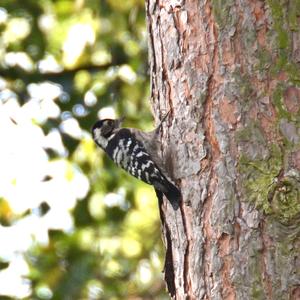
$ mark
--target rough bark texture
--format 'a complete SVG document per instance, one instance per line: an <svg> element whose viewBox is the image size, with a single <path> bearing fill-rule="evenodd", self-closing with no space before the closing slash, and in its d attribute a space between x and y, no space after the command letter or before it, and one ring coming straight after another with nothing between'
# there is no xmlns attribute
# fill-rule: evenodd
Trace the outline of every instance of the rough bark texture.
<svg viewBox="0 0 300 300"><path fill-rule="evenodd" d="M165 279L170 296L180 299L300 299L300 75L300 2L272 0L267 1L247 0L210 1L200 0L147 0L146 5L148 30L152 97L152 105L157 119L171 108L171 113L162 133L162 151L166 156L171 148L172 158L173 178L181 188L183 197L182 207L176 212L165 200L161 205L162 226L166 249Z"/></svg>

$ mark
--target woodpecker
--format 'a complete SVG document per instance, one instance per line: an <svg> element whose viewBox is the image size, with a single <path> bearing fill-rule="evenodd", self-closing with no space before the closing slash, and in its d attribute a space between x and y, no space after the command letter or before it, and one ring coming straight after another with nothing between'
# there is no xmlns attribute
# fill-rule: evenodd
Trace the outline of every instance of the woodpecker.
<svg viewBox="0 0 300 300"><path fill-rule="evenodd" d="M149 132L144 132L134 128L122 128L121 126L123 119L104 119L96 122L92 128L92 133L93 139L98 146L103 149L106 153L117 165L125 170L133 176L153 186L158 196L163 193L170 202L174 210L177 210L179 206L181 198L181 192L171 181L165 171L159 152L159 131L161 124L153 131ZM166 115L161 122L162 123L167 115Z"/></svg>

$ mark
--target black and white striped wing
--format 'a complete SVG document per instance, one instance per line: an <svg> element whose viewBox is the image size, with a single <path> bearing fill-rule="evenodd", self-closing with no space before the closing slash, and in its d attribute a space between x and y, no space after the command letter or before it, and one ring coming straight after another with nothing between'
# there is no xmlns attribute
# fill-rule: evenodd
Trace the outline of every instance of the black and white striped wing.
<svg viewBox="0 0 300 300"><path fill-rule="evenodd" d="M167 179L152 159L150 155L145 148L142 142L136 139L135 135L128 129L122 128L109 139L106 149L107 153L114 162L119 166L135 177L149 184L154 186L154 188L164 193L170 201L174 208L178 209L181 194L177 187Z"/></svg>
<svg viewBox="0 0 300 300"><path fill-rule="evenodd" d="M146 150L142 143L136 139L134 135L131 134L130 130L123 128L125 129L120 129L108 143L106 150L107 153L116 164L124 169L129 173L139 179L149 184L153 185L154 181L160 180L164 180L164 176L155 164Z"/></svg>

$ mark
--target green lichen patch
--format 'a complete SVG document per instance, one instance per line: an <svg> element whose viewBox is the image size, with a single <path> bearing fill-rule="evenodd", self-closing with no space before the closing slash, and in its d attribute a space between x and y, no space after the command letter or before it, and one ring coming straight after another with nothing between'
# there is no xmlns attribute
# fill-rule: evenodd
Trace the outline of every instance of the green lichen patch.
<svg viewBox="0 0 300 300"><path fill-rule="evenodd" d="M291 60L292 48L292 31L299 31L299 25L297 19L300 13L300 6L299 1L292 1L288 4L279 0L268 0L267 2L270 8L273 21L273 28L275 32L276 36L277 45L272 47L274 51L277 50L277 57L273 64L271 68L271 75L279 74L277 73L284 71L289 75L290 81L299 85L300 81L300 71L298 66Z"/></svg>
<svg viewBox="0 0 300 300"><path fill-rule="evenodd" d="M252 283L251 292L251 299L256 300L262 300L266 299L266 297L262 284L262 280L261 271L259 267L260 264L258 260L258 257L256 257L256 259L254 262L253 266L254 266L253 270L251 270L252 275L254 279Z"/></svg>
<svg viewBox="0 0 300 300"><path fill-rule="evenodd" d="M275 214L279 216L280 221L284 224L288 224L292 222L295 218L300 219L300 182L294 178L286 177L279 182L278 182L276 186L274 187L274 191L272 195L272 199L270 199L270 203L272 210Z"/></svg>
<svg viewBox="0 0 300 300"><path fill-rule="evenodd" d="M251 103L257 91L256 92L255 88L251 82L251 78L250 77L247 73L243 73L240 68L236 68L236 69L233 73L234 82L230 84L230 88L227 88L225 91L226 95L228 98L237 97L242 100L239 101L243 102L243 108L242 106L243 111L248 110Z"/></svg>
<svg viewBox="0 0 300 300"><path fill-rule="evenodd" d="M273 93L273 103L275 106L276 110L279 115L279 119L284 118L290 119L290 115L288 111L287 111L283 102L283 97L284 87L282 84L278 84L274 92Z"/></svg>
<svg viewBox="0 0 300 300"><path fill-rule="evenodd" d="M287 49L290 45L286 21L287 17L286 18L287 13L285 7L287 6L282 4L280 0L268 0L269 7L270 7L274 24L273 26L275 30L277 33L277 37L278 47L282 49Z"/></svg>
<svg viewBox="0 0 300 300"><path fill-rule="evenodd" d="M286 72L287 76L288 74L289 80L290 82L296 85L300 85L300 70L297 64L292 61L290 61L290 52L286 52L285 50L279 50L278 53L277 59L275 60L274 61L270 68L270 72L271 76L275 76L281 72Z"/></svg>
<svg viewBox="0 0 300 300"><path fill-rule="evenodd" d="M266 49L259 47L257 51L256 52L258 60L258 62L255 66L255 70L259 70L259 71L264 73L269 70L269 69L272 64L272 57L270 52Z"/></svg>
<svg viewBox="0 0 300 300"><path fill-rule="evenodd" d="M292 83L296 85L300 85L300 69L298 65L296 63L292 62L288 62L285 66L284 70L288 73L289 77L289 78L291 82Z"/></svg>
<svg viewBox="0 0 300 300"><path fill-rule="evenodd" d="M242 155L239 162L239 170L241 174L243 186L245 190L245 199L255 204L257 208L262 210L266 214L273 215L277 220L283 224L290 224L293 220L300 218L300 181L288 176L282 177L281 175L283 168L283 155L279 147L273 144L274 145L269 146L269 158L264 160L262 159L257 159L253 160L246 155Z"/></svg>
<svg viewBox="0 0 300 300"><path fill-rule="evenodd" d="M288 18L289 26L292 31L298 31L300 30L299 27L298 18L300 14L300 1L290 1L289 3L288 14Z"/></svg>
<svg viewBox="0 0 300 300"><path fill-rule="evenodd" d="M253 122L249 124L249 125L237 132L236 137L238 143L244 156L251 160L266 160L269 156L269 152L266 140L258 123L257 122Z"/></svg>
<svg viewBox="0 0 300 300"><path fill-rule="evenodd" d="M212 8L213 14L216 19L217 23L218 24L220 28L224 28L226 26L231 26L236 22L234 14L230 13L230 9L234 6L234 1L232 0L225 1L219 0L213 0L212 3Z"/></svg>
<svg viewBox="0 0 300 300"><path fill-rule="evenodd" d="M276 145L272 145L270 150L270 154L268 159L260 159L254 160L250 158L245 155L242 155L239 162L240 172L242 175L243 180L242 180L245 190L246 200L247 200L255 204L257 208L261 208L264 213L271 213L272 211L269 200L269 195L273 190L273 186L279 173L281 169L282 161L282 157L279 149Z"/></svg>
<svg viewBox="0 0 300 300"><path fill-rule="evenodd" d="M299 143L299 134L298 134L300 126L300 120L299 116L288 111L287 107L284 101L284 94L289 86L287 84L279 83L276 87L273 93L272 98L272 102L274 105L278 116L277 121L277 125L281 134L284 145L286 149L292 149L295 145Z"/></svg>

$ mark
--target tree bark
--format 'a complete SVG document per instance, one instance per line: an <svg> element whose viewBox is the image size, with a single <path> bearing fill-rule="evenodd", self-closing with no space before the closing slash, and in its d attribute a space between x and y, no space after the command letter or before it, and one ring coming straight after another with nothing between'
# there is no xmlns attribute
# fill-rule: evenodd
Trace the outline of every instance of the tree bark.
<svg viewBox="0 0 300 300"><path fill-rule="evenodd" d="M183 199L180 209L175 212L167 200L160 205L163 236L166 245L165 278L169 294L176 299L300 299L300 76L300 1L206 0L147 0L146 5L151 81L151 103L157 119L171 109L170 117L163 126L162 137L162 151L168 161L172 162L172 177L181 188ZM167 158L171 150L171 161Z"/></svg>

